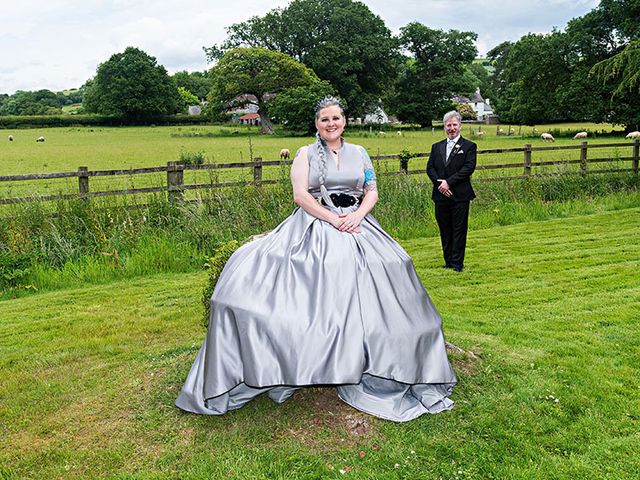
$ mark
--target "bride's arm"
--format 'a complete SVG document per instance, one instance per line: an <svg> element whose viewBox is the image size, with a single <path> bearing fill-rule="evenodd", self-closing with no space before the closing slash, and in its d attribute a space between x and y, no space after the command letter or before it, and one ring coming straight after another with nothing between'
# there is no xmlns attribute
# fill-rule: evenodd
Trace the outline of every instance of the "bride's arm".
<svg viewBox="0 0 640 480"><path fill-rule="evenodd" d="M293 190L293 198L294 202L308 213L320 219L328 222L337 228L342 222L340 218L334 213L322 206L308 191L309 164L307 156L307 151L308 147L303 147L297 152L293 161L290 174Z"/></svg>

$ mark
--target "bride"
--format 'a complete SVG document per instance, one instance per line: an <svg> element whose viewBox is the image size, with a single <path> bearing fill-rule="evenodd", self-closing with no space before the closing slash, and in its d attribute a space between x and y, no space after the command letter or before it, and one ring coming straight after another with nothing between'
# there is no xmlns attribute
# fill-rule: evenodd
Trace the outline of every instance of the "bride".
<svg viewBox="0 0 640 480"><path fill-rule="evenodd" d="M201 414L219 415L241 407L262 392L278 403L286 401L297 389L309 386L336 386L340 398L354 408L381 418L401 422L454 407L449 395L457 381L446 354L441 319L419 279L409 255L385 232L370 214L378 199L375 171L364 147L345 142L342 137L346 121L341 101L326 96L316 105L317 142L298 150L290 172L295 202L299 207L272 232L239 248L226 263L211 299L211 314L207 334L175 405L184 410Z"/></svg>

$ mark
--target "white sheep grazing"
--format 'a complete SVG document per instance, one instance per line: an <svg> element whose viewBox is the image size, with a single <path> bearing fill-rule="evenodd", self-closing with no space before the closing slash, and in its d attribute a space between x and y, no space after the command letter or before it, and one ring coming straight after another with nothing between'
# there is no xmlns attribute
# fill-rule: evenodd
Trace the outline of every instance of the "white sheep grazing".
<svg viewBox="0 0 640 480"><path fill-rule="evenodd" d="M498 131L499 134L503 134L504 132L505 131L501 128L499 128Z"/></svg>
<svg viewBox="0 0 640 480"><path fill-rule="evenodd" d="M540 137L542 140L547 141L555 142L555 138L549 133L545 133L547 132L543 133L542 133Z"/></svg>
<svg viewBox="0 0 640 480"><path fill-rule="evenodd" d="M587 138L588 134L586 131L584 131L576 133L573 139L582 139Z"/></svg>
<svg viewBox="0 0 640 480"><path fill-rule="evenodd" d="M383 136L387 134L383 131L379 131L378 134L378 135Z"/></svg>
<svg viewBox="0 0 640 480"><path fill-rule="evenodd" d="M534 127L532 131L537 134L539 132L537 128Z"/></svg>
<svg viewBox="0 0 640 480"><path fill-rule="evenodd" d="M482 137L486 134L485 133L484 131L479 131L474 134L478 137Z"/></svg>
<svg viewBox="0 0 640 480"><path fill-rule="evenodd" d="M280 152L280 158L284 160L286 159L290 159L290 153L289 149L283 148Z"/></svg>
<svg viewBox="0 0 640 480"><path fill-rule="evenodd" d="M515 129L514 128L510 128L509 130L510 134L514 134L515 133Z"/></svg>
<svg viewBox="0 0 640 480"><path fill-rule="evenodd" d="M399 130L398 132L397 130L397 135L400 136L404 135L401 133L403 132Z"/></svg>
<svg viewBox="0 0 640 480"><path fill-rule="evenodd" d="M625 138L634 139L640 138L640 131L635 131L628 133Z"/></svg>
<svg viewBox="0 0 640 480"><path fill-rule="evenodd" d="M8 137L8 141L13 141L14 139L13 135L9 135Z"/></svg>
<svg viewBox="0 0 640 480"><path fill-rule="evenodd" d="M37 142L43 142L45 141L45 137L43 136L41 136L37 138L36 141Z"/></svg>

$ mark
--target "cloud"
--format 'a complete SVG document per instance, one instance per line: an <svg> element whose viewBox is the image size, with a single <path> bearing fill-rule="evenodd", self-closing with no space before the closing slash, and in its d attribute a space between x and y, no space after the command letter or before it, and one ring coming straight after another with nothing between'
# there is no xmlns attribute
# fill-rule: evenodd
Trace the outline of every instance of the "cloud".
<svg viewBox="0 0 640 480"><path fill-rule="evenodd" d="M213 2L205 0L51 0L20 0L5 3L0 10L0 46L0 93L13 93L16 89L33 90L45 88L56 90L78 87L95 74L97 65L128 46L135 46L154 56L170 72L181 70L202 70L208 67L202 47L222 42L226 36L225 27L288 4L289 0L241 0ZM555 26L562 28L569 19L583 15L599 4L596 0L531 0L527 2L510 2L490 0L407 0L396 2L388 0L364 0L371 10L382 18L394 33L413 20L433 28L472 31L479 33L477 45L481 54L505 40L516 40L528 32L548 32Z"/></svg>

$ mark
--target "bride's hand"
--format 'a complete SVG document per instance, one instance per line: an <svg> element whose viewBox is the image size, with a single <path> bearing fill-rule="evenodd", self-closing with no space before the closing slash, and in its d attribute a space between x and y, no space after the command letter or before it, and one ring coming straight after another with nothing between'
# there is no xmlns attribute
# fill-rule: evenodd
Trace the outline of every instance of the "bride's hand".
<svg viewBox="0 0 640 480"><path fill-rule="evenodd" d="M349 213L339 215L340 222L337 227L340 231L352 233L360 233L361 230L359 226L363 218L356 212L351 212Z"/></svg>

